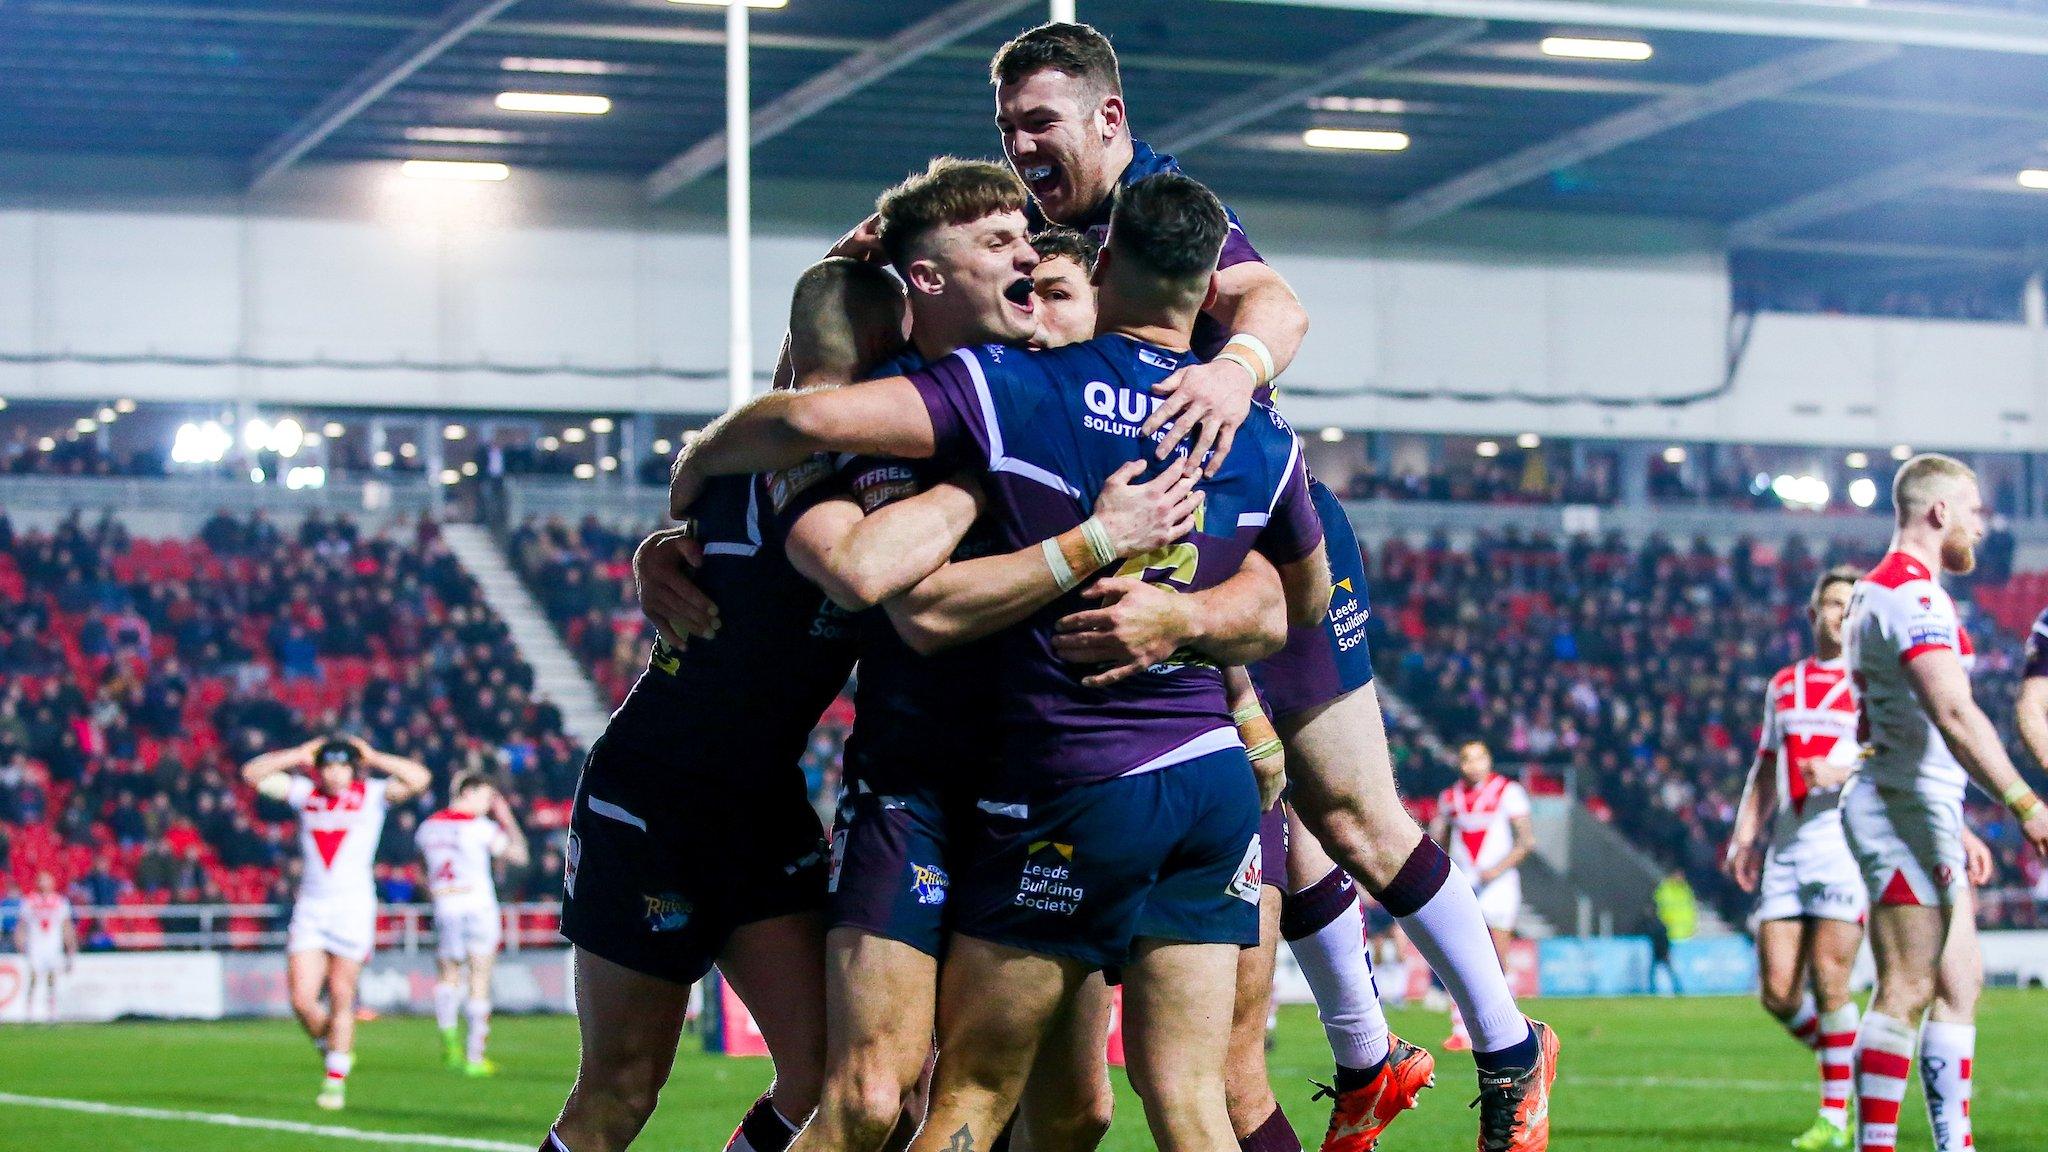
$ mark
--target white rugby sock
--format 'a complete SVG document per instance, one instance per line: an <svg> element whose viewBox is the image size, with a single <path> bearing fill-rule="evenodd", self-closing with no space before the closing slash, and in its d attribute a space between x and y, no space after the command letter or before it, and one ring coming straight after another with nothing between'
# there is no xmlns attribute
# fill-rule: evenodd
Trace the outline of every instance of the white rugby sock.
<svg viewBox="0 0 2048 1152"><path fill-rule="evenodd" d="M1860 1020L1857 1004L1853 1000L1819 1017L1819 1041L1818 1062L1822 1084L1820 1115L1839 1127L1846 1127L1848 1120L1848 1105L1854 1077L1854 1046Z"/></svg>
<svg viewBox="0 0 2048 1152"><path fill-rule="evenodd" d="M1900 1105L1906 1093L1915 1038L1914 1030L1900 1020L1874 1011L1865 1014L1860 1024L1856 1046L1857 1146L1860 1152L1896 1152Z"/></svg>
<svg viewBox="0 0 2048 1152"><path fill-rule="evenodd" d="M465 1012L467 1025L466 1058L470 1063L483 1061L486 1041L490 1031L492 1005L490 999L474 998L466 1001Z"/></svg>
<svg viewBox="0 0 2048 1152"><path fill-rule="evenodd" d="M331 1080L343 1080L351 1073L353 1062L352 1052L330 1052L325 1055L324 1062L327 1078Z"/></svg>
<svg viewBox="0 0 2048 1152"><path fill-rule="evenodd" d="M1974 1050L1977 1030L1974 1025L1930 1021L1925 1022L1920 1030L1919 1070L1936 1152L1958 1152L1973 1147L1970 1112Z"/></svg>
<svg viewBox="0 0 2048 1152"><path fill-rule="evenodd" d="M1817 1004L1811 993L1806 993L1802 998L1793 1015L1788 1018L1781 1018L1781 1022L1793 1038L1809 1049L1818 1049L1820 1029Z"/></svg>
<svg viewBox="0 0 2048 1152"><path fill-rule="evenodd" d="M458 1025L463 993L459 985L436 983L433 995L437 1027L444 1032L455 1029Z"/></svg>
<svg viewBox="0 0 2048 1152"><path fill-rule="evenodd" d="M1365 942L1361 904L1341 871L1332 871L1342 892L1329 902L1343 901L1342 907L1318 925L1328 909L1316 909L1297 926L1309 930L1304 934L1290 933L1283 914L1283 933L1313 995L1337 1065L1354 1069L1371 1069L1386 1058L1389 1048L1389 1027L1379 999ZM1296 896L1317 892L1330 883L1328 876Z"/></svg>
<svg viewBox="0 0 2048 1152"><path fill-rule="evenodd" d="M1400 918L1402 925L1461 1010L1471 1034L1475 1052L1495 1052L1519 1044L1531 1035L1526 1019L1515 1003L1473 890L1461 876L1452 876L1415 913Z"/></svg>

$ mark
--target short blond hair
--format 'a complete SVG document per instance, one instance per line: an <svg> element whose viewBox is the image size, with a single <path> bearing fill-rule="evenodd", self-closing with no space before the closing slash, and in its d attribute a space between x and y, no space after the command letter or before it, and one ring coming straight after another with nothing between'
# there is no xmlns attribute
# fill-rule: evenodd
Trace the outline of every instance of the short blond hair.
<svg viewBox="0 0 2048 1152"><path fill-rule="evenodd" d="M1977 476L1973 469L1953 457L1936 453L1924 453L1913 457L1903 464L1894 477L1892 493L1897 525L1902 527L1944 497L1957 481L1976 482Z"/></svg>

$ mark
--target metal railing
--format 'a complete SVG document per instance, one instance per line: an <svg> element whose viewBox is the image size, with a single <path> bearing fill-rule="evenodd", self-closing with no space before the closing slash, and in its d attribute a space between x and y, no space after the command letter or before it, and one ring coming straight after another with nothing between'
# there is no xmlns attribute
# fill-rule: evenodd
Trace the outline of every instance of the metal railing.
<svg viewBox="0 0 2048 1152"><path fill-rule="evenodd" d="M291 904L182 904L81 906L74 909L81 947L100 941L118 951L204 950L275 950L284 946L292 909ZM379 904L376 945L380 951L417 952L432 949L437 941L430 904ZM539 901L500 905L505 951L559 945L560 901Z"/></svg>

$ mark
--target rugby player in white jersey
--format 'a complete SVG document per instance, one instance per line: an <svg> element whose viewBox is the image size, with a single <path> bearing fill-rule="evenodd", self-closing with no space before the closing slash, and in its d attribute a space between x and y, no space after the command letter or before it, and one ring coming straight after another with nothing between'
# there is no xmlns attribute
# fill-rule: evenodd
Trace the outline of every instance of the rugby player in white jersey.
<svg viewBox="0 0 2048 1152"><path fill-rule="evenodd" d="M1760 893L1753 921L1763 1006L1803 1045L1817 1052L1821 1087L1820 1111L1813 1125L1792 1144L1805 1152L1849 1147L1847 1110L1852 1078L1852 1048L1860 1017L1850 993L1850 974L1862 940L1868 895L1841 829L1840 792L1860 762L1857 700L1843 651L1842 632L1851 592L1862 574L1852 567L1835 567L1819 576L1806 611L1814 636L1814 654L1778 671L1768 683L1759 749L1751 765L1723 867L1744 891Z"/></svg>
<svg viewBox="0 0 2048 1152"><path fill-rule="evenodd" d="M498 859L520 867L528 861L527 842L503 794L479 773L463 772L451 782L448 806L422 822L414 836L425 862L434 911L438 975L434 997L437 1024L443 1043L445 1065L473 1077L493 1075L497 1067L484 1056L490 1026L492 973L503 930L492 868ZM466 1044L457 1016L467 1023Z"/></svg>
<svg viewBox="0 0 2048 1152"><path fill-rule="evenodd" d="M57 978L71 971L77 950L77 938L71 903L58 889L54 875L44 870L36 877L35 890L23 899L14 932L16 948L24 955L28 974L25 1008L26 1018L31 1021L37 1020L38 991L42 994L42 1020L53 1023L57 1017Z"/></svg>
<svg viewBox="0 0 2048 1152"><path fill-rule="evenodd" d="M321 736L296 747L258 755L242 767L242 778L262 795L286 803L299 814L303 868L287 936L287 980L292 1009L323 1055L325 1074L316 1102L322 1109L337 1110L345 1105L345 1081L352 1067L357 984L363 966L374 949L377 900L373 876L375 854L389 806L412 799L431 785L431 772L421 763L376 751L354 736Z"/></svg>
<svg viewBox="0 0 2048 1152"><path fill-rule="evenodd" d="M1950 457L1925 453L1902 464L1892 486L1897 525L1887 555L1854 589L1845 630L1846 651L1859 694L1866 759L1843 793L1841 819L1871 900L1870 934L1879 983L1856 1039L1857 1147L1864 1152L1892 1152L1897 1143L1898 1116L1918 1038L1922 1078L1937 1150L1945 1152L1970 1146L1968 1071L1974 1056L1974 1011L1982 977L1966 863L1962 802L1970 779L2009 805L2034 849L2048 856L2048 808L2020 778L1989 719L1972 698L1969 671L1974 649L1939 574L1973 570L1975 546L1986 531L1982 496L1974 471Z"/></svg>
<svg viewBox="0 0 2048 1152"><path fill-rule="evenodd" d="M1431 830L1434 840L1449 844L1452 861L1473 888L1501 967L1505 973L1522 900L1519 866L1535 848L1530 800L1522 784L1495 772L1491 750L1476 738L1459 745L1458 766L1463 779L1441 794ZM1452 1011L1453 1029L1444 1046L1450 1051L1469 1051L1472 1042L1463 1017L1454 1002Z"/></svg>

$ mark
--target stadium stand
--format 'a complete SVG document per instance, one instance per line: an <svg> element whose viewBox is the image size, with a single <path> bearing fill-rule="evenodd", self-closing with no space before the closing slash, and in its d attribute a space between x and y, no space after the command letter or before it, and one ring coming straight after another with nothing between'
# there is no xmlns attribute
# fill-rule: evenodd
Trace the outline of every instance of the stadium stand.
<svg viewBox="0 0 2048 1152"><path fill-rule="evenodd" d="M383 748L421 760L443 781L464 767L486 770L512 796L530 825L544 830L561 825L582 752L563 737L553 705L528 693L532 677L427 519L377 533L317 512L288 530L258 514L212 516L194 538L138 539L112 517L88 525L76 513L49 532L17 532L0 513L0 878L23 890L46 868L70 886L78 903L96 905L253 904L289 901L296 858L288 812L243 787L234 770L247 756L344 726ZM395 812L380 851L378 878L385 899L403 904L420 890L411 832L430 798ZM559 890L561 856L536 844L536 865L509 880L509 898ZM87 927L87 939L146 945L149 932L113 917Z"/></svg>
<svg viewBox="0 0 2048 1152"><path fill-rule="evenodd" d="M1397 538L1372 551L1369 572L1376 609L1371 636L1379 674L1445 741L1482 737L1541 792L1555 778L1665 864L1682 866L1696 889L1738 922L1751 902L1717 871L1761 723L1764 689L1772 673L1811 650L1803 609L1818 571L1835 562L1873 563L1877 556L1814 550L1795 537L1783 546L1744 539L1720 549L1701 539L1686 547L1657 537L1633 547L1618 538L1564 540L1509 531L1456 546L1441 536L1418 546ZM2041 863L2020 847L2012 819L1995 803L1973 806L1973 824L2000 859L1999 892L1985 901L1987 926L2033 926L2039 915L2029 891L2040 884ZM2009 724L2027 615L2015 633L2009 615L1975 610L1967 621L1978 643L1977 697L2003 726ZM1393 735L1407 795L1428 798L1451 781L1451 767L1398 729ZM1980 589L1964 578L1954 585L1965 605L1971 592L2003 604L2014 592Z"/></svg>

